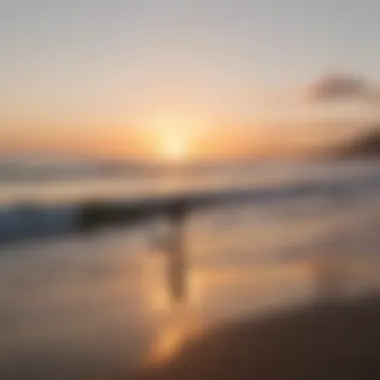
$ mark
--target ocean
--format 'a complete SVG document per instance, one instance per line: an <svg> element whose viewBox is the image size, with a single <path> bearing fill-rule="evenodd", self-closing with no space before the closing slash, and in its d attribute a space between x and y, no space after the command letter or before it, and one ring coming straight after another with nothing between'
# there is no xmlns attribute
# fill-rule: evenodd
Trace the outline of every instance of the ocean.
<svg viewBox="0 0 380 380"><path fill-rule="evenodd" d="M378 162L266 162L165 170L140 170L106 173L80 171L65 167L64 174L44 175L18 174L13 177L8 167L0 182L0 379L105 379L125 373L160 366L179 352L182 346L199 334L221 324L326 297L351 297L378 291L380 283L379 249L380 245L380 167ZM185 247L188 260L188 294L181 304L174 303L169 294L166 275L168 258L155 242L156 232L170 228L164 218L130 226L104 228L96 232L76 233L78 209L85 202L96 200L107 202L140 199L166 199L180 195L193 196L222 190L232 192L243 189L258 195L251 201L231 203L191 213L185 224Z"/></svg>

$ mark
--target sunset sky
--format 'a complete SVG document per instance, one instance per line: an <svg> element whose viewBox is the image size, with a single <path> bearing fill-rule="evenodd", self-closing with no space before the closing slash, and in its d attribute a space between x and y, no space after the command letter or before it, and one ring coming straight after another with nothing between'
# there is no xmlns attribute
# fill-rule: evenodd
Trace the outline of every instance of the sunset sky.
<svg viewBox="0 0 380 380"><path fill-rule="evenodd" d="M0 0L0 108L0 149L7 154L52 152L135 156L186 155L193 157L268 154L292 151L329 142L377 120L379 115L380 55L379 49L380 25L380 2L375 0L79 0Z"/></svg>

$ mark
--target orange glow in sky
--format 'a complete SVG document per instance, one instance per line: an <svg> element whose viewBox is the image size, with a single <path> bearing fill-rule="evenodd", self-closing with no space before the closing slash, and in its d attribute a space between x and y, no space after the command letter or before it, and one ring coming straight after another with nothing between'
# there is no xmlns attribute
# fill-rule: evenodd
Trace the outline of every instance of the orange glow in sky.
<svg viewBox="0 0 380 380"><path fill-rule="evenodd" d="M293 6L294 12L290 11L286 1L169 1L165 0L141 1L100 2L69 0L58 2L39 1L32 13L30 0L6 1L5 11L0 7L0 37L0 45L2 56L0 75L0 155L44 154L70 156L78 155L186 162L195 160L291 154L324 146L332 146L365 130L369 126L379 124L380 116L377 99L380 86L379 55L377 40L379 0L348 1L309 1L305 7ZM326 15L331 15L331 22L326 27Z"/></svg>
<svg viewBox="0 0 380 380"><path fill-rule="evenodd" d="M148 155L159 161L172 162L186 162L192 160L196 155L194 151L196 147L200 132L204 127L204 123L190 117L182 116L163 115L154 117L144 123L144 134L148 141L146 145Z"/></svg>

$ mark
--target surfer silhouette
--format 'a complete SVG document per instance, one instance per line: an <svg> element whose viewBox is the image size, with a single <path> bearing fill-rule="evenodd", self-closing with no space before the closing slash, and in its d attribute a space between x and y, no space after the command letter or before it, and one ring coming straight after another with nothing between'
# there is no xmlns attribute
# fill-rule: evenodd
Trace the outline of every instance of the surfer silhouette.
<svg viewBox="0 0 380 380"><path fill-rule="evenodd" d="M173 300L177 301L181 301L186 297L187 289L187 272L187 260L184 245L184 224L187 210L185 204L181 203L176 203L171 209L169 215L169 219L171 227L171 234L169 239L167 248L168 262L168 274L167 272L169 287Z"/></svg>
<svg viewBox="0 0 380 380"><path fill-rule="evenodd" d="M185 231L185 221L188 209L183 202L177 202L168 209L166 213L168 218L169 230L165 229L154 233L152 242L154 247L159 249L167 257L166 264L166 276L168 288L172 300L178 302L182 301L186 297L187 289L187 259L184 245Z"/></svg>

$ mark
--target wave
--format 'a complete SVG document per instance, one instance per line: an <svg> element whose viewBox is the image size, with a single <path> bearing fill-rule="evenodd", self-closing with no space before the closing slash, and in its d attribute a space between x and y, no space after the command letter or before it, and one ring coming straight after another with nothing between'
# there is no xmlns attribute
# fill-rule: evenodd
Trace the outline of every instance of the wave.
<svg viewBox="0 0 380 380"><path fill-rule="evenodd" d="M319 180L299 181L280 186L231 189L216 191L201 191L184 193L173 196L138 197L125 199L118 199L88 200L70 204L58 205L50 205L25 203L6 207L0 210L0 245L34 239L40 239L81 232L112 225L123 225L141 222L153 216L163 215L179 205L192 210L221 205L232 202L281 202L290 200L317 197L329 198L338 201L346 200L356 196L365 196L371 193L378 194L380 189L380 176L371 176L357 178L348 178L336 180Z"/></svg>

